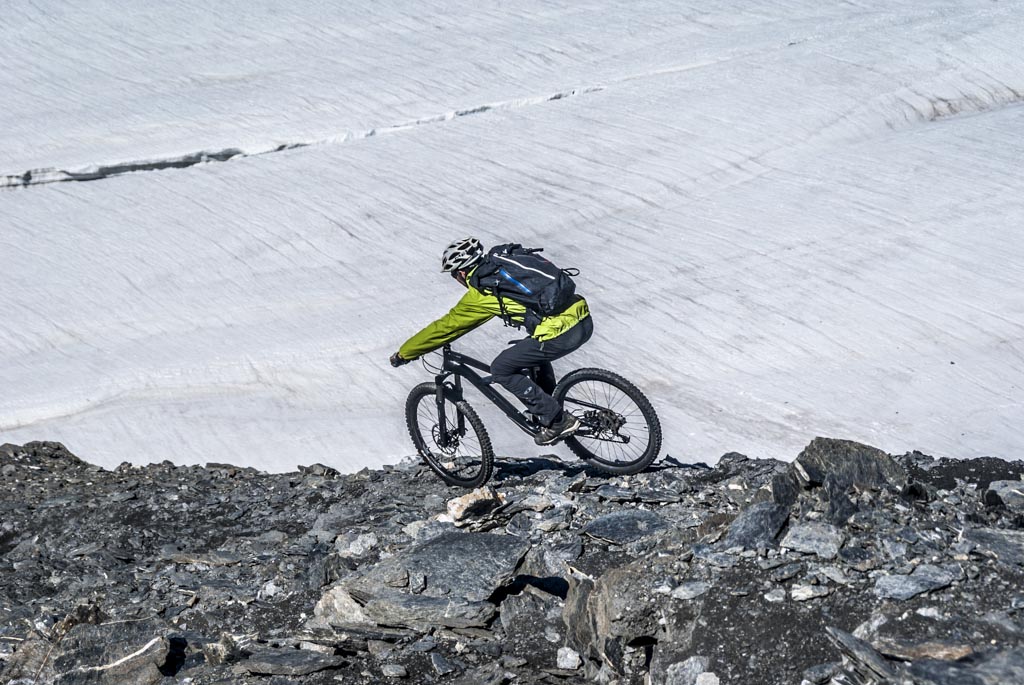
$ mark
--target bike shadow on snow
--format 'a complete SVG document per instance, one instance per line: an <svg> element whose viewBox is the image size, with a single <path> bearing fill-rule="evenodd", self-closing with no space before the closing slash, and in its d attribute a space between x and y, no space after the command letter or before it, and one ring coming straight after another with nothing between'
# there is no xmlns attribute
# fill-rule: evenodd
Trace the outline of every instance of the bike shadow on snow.
<svg viewBox="0 0 1024 685"><path fill-rule="evenodd" d="M524 457L520 458L508 457L495 459L491 480L497 482L515 478L529 478L543 471L557 471L571 478L581 474L588 477L611 478L617 477L580 460L568 462L563 460L556 455L545 455L537 457ZM710 466L703 463L685 463L679 461L670 455L666 455L646 469L645 473L655 472L667 469L681 468L699 470L708 470Z"/></svg>

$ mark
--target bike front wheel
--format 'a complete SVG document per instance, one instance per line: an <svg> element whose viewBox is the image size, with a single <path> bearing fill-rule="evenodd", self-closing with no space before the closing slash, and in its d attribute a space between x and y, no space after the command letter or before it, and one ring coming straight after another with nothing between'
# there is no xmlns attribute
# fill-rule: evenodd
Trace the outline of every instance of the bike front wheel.
<svg viewBox="0 0 1024 685"><path fill-rule="evenodd" d="M660 423L654 408L644 394L628 380L612 372L594 368L584 368L568 373L558 384L552 396L579 419L582 426L576 433L565 439L565 443L574 454L602 471L618 475L627 475L641 472L655 460L661 448L662 436Z"/></svg>
<svg viewBox="0 0 1024 685"><path fill-rule="evenodd" d="M491 476L494 455L489 436L482 421L471 406L463 400L457 402L446 396L440 408L437 401L438 385L428 382L416 386L411 392L406 403L406 420L411 437L417 450L431 468L449 485L474 489L485 483Z"/></svg>

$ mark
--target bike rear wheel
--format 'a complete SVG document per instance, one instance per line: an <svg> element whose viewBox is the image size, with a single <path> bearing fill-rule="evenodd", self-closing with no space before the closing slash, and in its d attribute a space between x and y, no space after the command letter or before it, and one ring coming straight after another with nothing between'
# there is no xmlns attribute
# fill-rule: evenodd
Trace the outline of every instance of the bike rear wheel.
<svg viewBox="0 0 1024 685"><path fill-rule="evenodd" d="M569 373L559 382L553 394L566 410L577 416L581 423L581 429L563 441L575 455L605 472L618 475L627 475L641 472L655 460L661 448L662 436L659 419L651 403L641 391L629 381L615 373L598 368L584 368Z"/></svg>
<svg viewBox="0 0 1024 685"><path fill-rule="evenodd" d="M437 384L428 381L413 388L406 402L406 420L410 435L417 450L431 468L449 485L468 488L478 488L490 478L493 466L493 451L486 428L472 407L464 400L456 402L446 396L443 403L444 437L441 429L442 417L437 404Z"/></svg>

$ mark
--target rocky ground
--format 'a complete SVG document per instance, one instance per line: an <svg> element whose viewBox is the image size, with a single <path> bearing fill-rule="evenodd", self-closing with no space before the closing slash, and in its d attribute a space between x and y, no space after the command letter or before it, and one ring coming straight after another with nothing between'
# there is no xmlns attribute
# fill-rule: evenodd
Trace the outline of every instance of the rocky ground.
<svg viewBox="0 0 1024 685"><path fill-rule="evenodd" d="M604 477L576 463L534 460L500 463L490 487L471 493L450 489L418 463L343 476L318 464L282 475L225 465L177 467L169 463L101 470L51 442L0 448L0 683L234 684L421 683L649 683L687 685L801 683L841 685L881 683L959 685L1024 683L1024 465L994 459L938 460L916 453L895 457L856 443L816 438L792 464L728 454L713 468L664 461L649 472L633 477Z"/></svg>

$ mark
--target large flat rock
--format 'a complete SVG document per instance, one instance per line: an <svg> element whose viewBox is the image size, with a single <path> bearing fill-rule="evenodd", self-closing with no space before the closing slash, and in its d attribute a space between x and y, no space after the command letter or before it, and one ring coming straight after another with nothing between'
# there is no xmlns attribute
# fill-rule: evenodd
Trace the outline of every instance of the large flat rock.
<svg viewBox="0 0 1024 685"><path fill-rule="evenodd" d="M664 518L650 511L638 509L630 509L608 513L595 519L583 528L583 532L595 538L616 544L626 544L667 529L670 525Z"/></svg>
<svg viewBox="0 0 1024 685"><path fill-rule="evenodd" d="M1024 566L1024 531L1020 531L989 528L976 528L968 531L966 535L967 539L976 545L975 553L994 558L1005 564Z"/></svg>
<svg viewBox="0 0 1024 685"><path fill-rule="evenodd" d="M404 589L411 593L434 597L457 598L469 601L483 601L488 599L494 591L512 578L520 561L529 549L529 543L511 536L486 533L445 533L377 564L348 586L354 591L370 596L380 595L391 589Z"/></svg>
<svg viewBox="0 0 1024 685"><path fill-rule="evenodd" d="M530 546L528 542L506 535L452 532L439 535L376 564L360 575L334 586L325 593L315 609L314 625L355 626L370 624L428 630L437 626L464 628L485 626L496 614L496 605L489 601L496 591L511 580Z"/></svg>
<svg viewBox="0 0 1024 685"><path fill-rule="evenodd" d="M798 481L806 487L821 486L830 474L839 482L867 489L900 488L906 483L907 475L901 466L888 454L878 449L852 441L818 437L807 446L793 463L792 471Z"/></svg>

